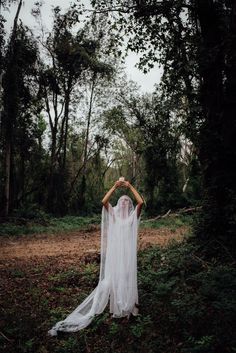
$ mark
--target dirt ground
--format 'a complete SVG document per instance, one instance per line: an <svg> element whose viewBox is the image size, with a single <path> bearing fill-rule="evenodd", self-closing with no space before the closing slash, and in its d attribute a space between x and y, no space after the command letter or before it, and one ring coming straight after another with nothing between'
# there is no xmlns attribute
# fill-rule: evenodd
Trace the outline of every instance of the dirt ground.
<svg viewBox="0 0 236 353"><path fill-rule="evenodd" d="M100 228L93 226L86 230L83 230L57 234L40 234L20 236L0 236L0 307L3 308L0 319L0 351L11 353L22 352L59 352L60 342L47 338L47 332L51 325L71 311L73 307L78 306L78 299L80 295L87 295L96 286L98 278L98 270L100 262ZM172 240L181 241L189 228L184 226L172 231L168 228L154 229L139 229L138 250L143 249L153 244L166 245ZM92 271L89 276L83 275L85 268ZM98 265L95 269L89 265L94 263ZM29 346L33 345L30 351Z"/></svg>
<svg viewBox="0 0 236 353"><path fill-rule="evenodd" d="M17 262L17 260L25 262L32 261L33 259L41 261L51 258L61 258L63 263L70 263L84 257L94 256L100 252L100 232L99 228L94 227L94 229L76 231L60 234L40 234L16 237L1 237L0 242L0 259L1 261L0 266L5 266L9 262ZM181 241L188 228L183 226L176 229L174 232L167 228L155 229L143 229L139 231L138 250L143 249L148 246L156 244L163 246L167 245L171 240Z"/></svg>

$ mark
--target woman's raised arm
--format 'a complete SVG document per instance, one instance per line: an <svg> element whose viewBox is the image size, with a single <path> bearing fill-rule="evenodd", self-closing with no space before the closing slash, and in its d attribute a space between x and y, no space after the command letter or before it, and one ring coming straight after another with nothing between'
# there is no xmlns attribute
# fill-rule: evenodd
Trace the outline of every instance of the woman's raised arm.
<svg viewBox="0 0 236 353"><path fill-rule="evenodd" d="M127 181L124 182L126 187L130 189L134 196L138 204L137 215L139 217L141 213L142 207L144 203L144 200L143 199L136 189Z"/></svg>
<svg viewBox="0 0 236 353"><path fill-rule="evenodd" d="M109 191L107 192L102 200L102 203L107 210L108 210L108 203L111 196L116 189L121 186L123 182L121 181L116 181L115 183Z"/></svg>

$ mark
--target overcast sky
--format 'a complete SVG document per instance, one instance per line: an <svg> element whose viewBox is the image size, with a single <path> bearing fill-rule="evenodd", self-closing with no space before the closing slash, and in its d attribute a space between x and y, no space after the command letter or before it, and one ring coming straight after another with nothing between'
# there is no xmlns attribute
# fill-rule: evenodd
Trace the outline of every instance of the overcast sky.
<svg viewBox="0 0 236 353"><path fill-rule="evenodd" d="M126 60L126 71L128 79L131 79L137 82L141 87L144 92L150 92L153 90L154 84L159 83L161 74L161 70L156 65L148 74L144 74L134 66L138 61L138 57L135 53L130 53ZM51 10L52 6L60 6L64 10L68 9L68 4L71 3L67 0L45 0L42 9L42 15L43 23L48 30L50 30L52 23L52 14ZM35 31L38 26L35 21L34 17L31 14L31 10L36 0L25 0L20 15L21 21ZM16 5L12 5L9 12L5 12L4 16L7 20L6 28L8 29L12 26L14 17L16 12ZM89 0L84 0L86 7L89 7Z"/></svg>

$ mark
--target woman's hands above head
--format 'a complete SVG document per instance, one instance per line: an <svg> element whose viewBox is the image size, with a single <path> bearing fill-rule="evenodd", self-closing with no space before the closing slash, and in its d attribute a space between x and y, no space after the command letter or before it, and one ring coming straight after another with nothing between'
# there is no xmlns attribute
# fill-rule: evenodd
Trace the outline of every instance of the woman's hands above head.
<svg viewBox="0 0 236 353"><path fill-rule="evenodd" d="M108 211L108 206L109 200L111 196L116 189L120 187L124 187L129 188L132 190L131 188L132 188L131 184L127 181L125 181L124 177L122 177L118 180L117 180L110 190L108 191L102 200L102 203Z"/></svg>
<svg viewBox="0 0 236 353"><path fill-rule="evenodd" d="M110 190L107 192L102 201L102 203L108 211L108 206L109 200L111 196L116 189L120 187L125 187L129 189L133 194L138 204L138 208L137 213L138 217L140 216L141 210L144 202L143 199L137 191L129 182L130 181L125 181L124 177L122 177L118 180L117 180Z"/></svg>
<svg viewBox="0 0 236 353"><path fill-rule="evenodd" d="M130 187L130 183L127 181L123 181L119 180L117 181L116 181L114 186L117 188L120 187L124 187L129 188Z"/></svg>

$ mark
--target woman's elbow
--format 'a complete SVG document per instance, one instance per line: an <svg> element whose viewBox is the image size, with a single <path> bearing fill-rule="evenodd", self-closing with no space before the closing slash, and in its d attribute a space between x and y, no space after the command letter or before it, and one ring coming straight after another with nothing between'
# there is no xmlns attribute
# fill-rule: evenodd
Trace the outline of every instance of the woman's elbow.
<svg viewBox="0 0 236 353"><path fill-rule="evenodd" d="M101 200L102 205L106 207L108 203L107 201L103 199L102 202Z"/></svg>

